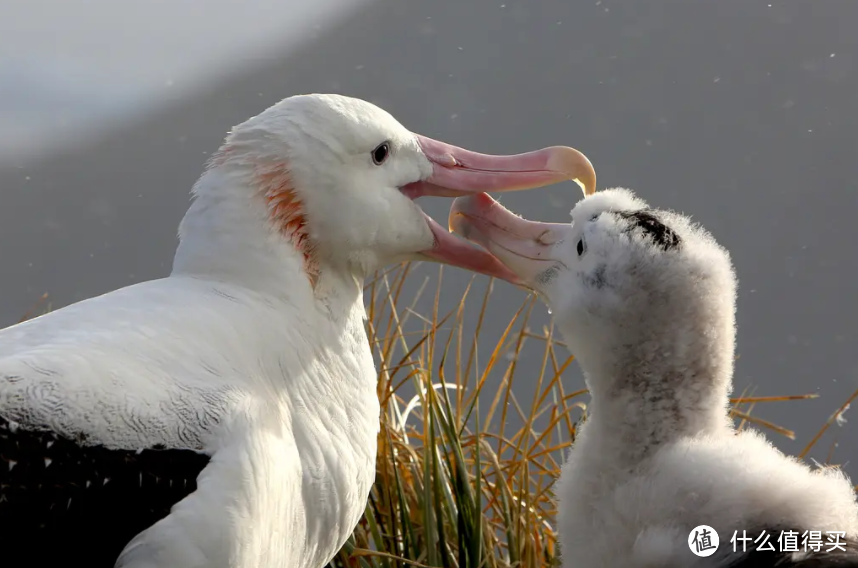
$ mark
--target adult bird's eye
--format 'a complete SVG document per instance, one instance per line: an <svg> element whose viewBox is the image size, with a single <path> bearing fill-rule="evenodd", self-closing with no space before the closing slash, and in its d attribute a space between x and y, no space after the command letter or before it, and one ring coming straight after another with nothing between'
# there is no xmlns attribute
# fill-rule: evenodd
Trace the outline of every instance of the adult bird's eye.
<svg viewBox="0 0 858 568"><path fill-rule="evenodd" d="M585 252L585 245L583 239L579 239L576 249L579 257Z"/></svg>
<svg viewBox="0 0 858 568"><path fill-rule="evenodd" d="M372 157L374 165L380 165L386 160L389 155L389 142L385 142L376 147L372 152Z"/></svg>

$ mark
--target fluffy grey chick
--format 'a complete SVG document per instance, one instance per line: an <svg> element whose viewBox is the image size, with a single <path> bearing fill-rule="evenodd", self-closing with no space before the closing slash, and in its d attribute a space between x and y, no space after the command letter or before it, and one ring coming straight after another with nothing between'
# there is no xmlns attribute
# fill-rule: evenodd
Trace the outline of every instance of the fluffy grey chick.
<svg viewBox="0 0 858 568"><path fill-rule="evenodd" d="M736 431L727 411L734 362L736 281L728 252L705 231L680 214L651 208L627 189L611 189L586 197L573 208L571 225L522 220L485 194L456 200L450 212L450 228L494 254L547 302L563 335L582 368L592 397L587 420L579 432L557 485L560 543L567 564L579 568L756 567L791 566L810 567L858 566L858 508L851 483L841 471L831 468L814 470L774 448L761 433L751 430ZM691 552L692 530L703 524L713 528L721 539L716 552L700 558ZM795 537L798 552L790 552Z"/></svg>

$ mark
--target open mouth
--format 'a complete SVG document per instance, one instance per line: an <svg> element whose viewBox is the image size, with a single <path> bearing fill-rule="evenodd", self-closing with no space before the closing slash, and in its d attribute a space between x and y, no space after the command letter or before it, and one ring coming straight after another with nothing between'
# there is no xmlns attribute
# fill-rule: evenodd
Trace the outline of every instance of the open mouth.
<svg viewBox="0 0 858 568"><path fill-rule="evenodd" d="M516 215L485 193L456 198L451 207L449 218L449 230L484 248L487 255L514 276L509 281L532 288L539 275L552 266L564 263L556 248L567 239L571 231L571 225L567 223L548 223L526 220Z"/></svg>
<svg viewBox="0 0 858 568"><path fill-rule="evenodd" d="M496 192L517 191L541 187L568 180L577 182L587 196L594 193L596 186L596 171L584 154L570 147L556 146L517 155L497 156L476 153L417 135L418 143L434 169L427 179L404 186L401 191L412 199L424 196L440 196L479 201L486 198L505 211L499 204L483 192ZM433 247L421 253L429 258L518 284L524 284L521 278L503 262L503 258L472 246L453 235L424 213L427 222L435 238ZM522 220L507 211L510 216Z"/></svg>

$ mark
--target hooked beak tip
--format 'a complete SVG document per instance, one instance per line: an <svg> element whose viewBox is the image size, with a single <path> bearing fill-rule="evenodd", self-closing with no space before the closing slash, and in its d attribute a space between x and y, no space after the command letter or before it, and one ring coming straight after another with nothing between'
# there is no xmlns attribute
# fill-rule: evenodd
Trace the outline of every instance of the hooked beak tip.
<svg viewBox="0 0 858 568"><path fill-rule="evenodd" d="M566 175L566 179L570 179L580 185L586 197L595 194L597 178L595 170L590 160L581 152L573 148L565 146L555 146L545 150L552 151L546 163L546 169Z"/></svg>

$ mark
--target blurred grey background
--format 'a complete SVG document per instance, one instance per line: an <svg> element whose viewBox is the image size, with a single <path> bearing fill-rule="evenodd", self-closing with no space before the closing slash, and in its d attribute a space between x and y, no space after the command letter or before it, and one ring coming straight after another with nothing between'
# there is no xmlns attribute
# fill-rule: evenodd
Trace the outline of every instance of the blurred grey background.
<svg viewBox="0 0 858 568"><path fill-rule="evenodd" d="M365 98L385 108L412 130L480 152L513 153L555 144L573 145L586 153L597 167L599 187L630 186L653 205L690 213L731 250L740 280L736 392L752 386L758 395L820 393L816 400L758 405L754 414L796 430L796 441L771 433L778 447L797 453L858 385L856 307L852 281L858 274L855 215L858 204L858 115L854 110L858 95L858 4L852 0L807 1L559 0L318 0L309 5L295 0L152 0L146 2L10 0L0 8L0 323L13 324L47 291L54 308L125 285L168 274L176 241L176 228L189 203L189 189L228 129L287 95L310 92L335 92ZM581 194L576 185L567 184L535 192L504 195L503 202L526 217L562 222ZM854 422L832 427L812 455L823 462L836 442L835 460L857 475ZM497 282L487 321L486 348L497 338L525 295ZM471 275L447 269L441 304L453 307ZM543 352L536 346L518 362L523 378L538 371ZM445 220L450 201L438 198L420 202L437 219ZM549 319L544 306L536 306L531 327L537 332ZM581 386L577 369L566 374L568 389ZM476 296L467 315L472 325L480 300ZM533 389L525 380L517 385L524 398ZM437 274L434 266L422 266L424 274ZM431 296L420 307L431 309Z"/></svg>

